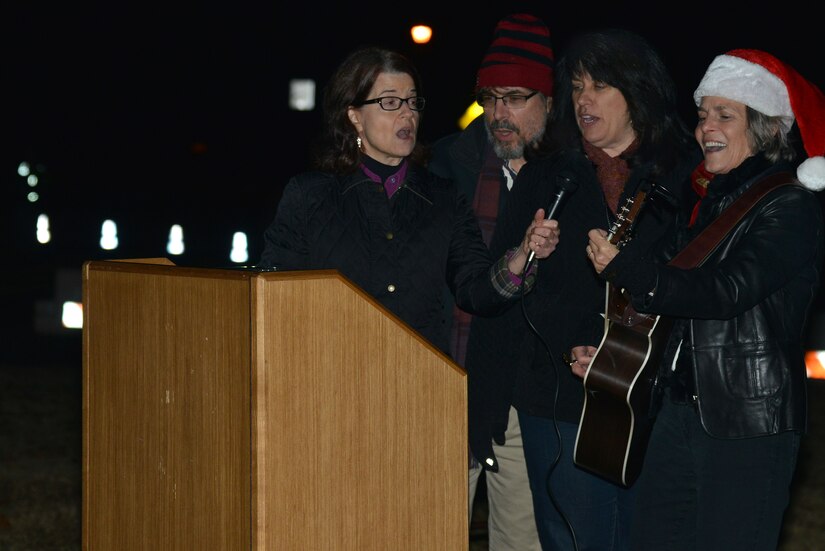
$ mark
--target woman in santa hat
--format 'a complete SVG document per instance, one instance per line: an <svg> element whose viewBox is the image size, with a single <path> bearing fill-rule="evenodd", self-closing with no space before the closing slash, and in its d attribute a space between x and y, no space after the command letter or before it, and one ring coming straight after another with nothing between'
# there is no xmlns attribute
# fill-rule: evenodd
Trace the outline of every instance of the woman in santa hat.
<svg viewBox="0 0 825 551"><path fill-rule="evenodd" d="M803 339L807 315L822 276L823 248L822 206L813 191L825 189L825 95L791 67L761 50L735 50L714 58L694 94L699 119L694 134L705 155L691 178L698 202L683 213L683 221L663 264L634 253L632 242L619 252L602 230L591 230L587 252L600 277L627 291L636 310L673 320L656 387L661 403L637 487L638 504L632 535L635 550L776 550L802 435L806 429L806 378ZM687 262L673 256L717 219L732 223L729 231L712 229L720 240L703 261ZM808 159L796 167L793 139L798 133ZM744 205L733 201L747 193L745 200L760 189L764 193Z"/></svg>

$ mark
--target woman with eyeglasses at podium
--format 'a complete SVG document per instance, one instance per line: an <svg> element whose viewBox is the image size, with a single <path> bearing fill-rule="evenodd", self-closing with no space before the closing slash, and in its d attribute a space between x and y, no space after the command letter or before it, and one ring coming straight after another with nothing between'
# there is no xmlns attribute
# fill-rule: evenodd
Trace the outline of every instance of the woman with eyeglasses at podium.
<svg viewBox="0 0 825 551"><path fill-rule="evenodd" d="M285 187L275 218L264 234L265 247L257 267L284 270L334 269L355 283L440 349L448 352L448 336L444 319L443 286L446 281L461 308L475 315L494 315L516 300L522 289L522 273L529 257L545 258L554 250L560 236L557 221L544 219L544 210L539 208L521 240L496 261L490 257L471 207L450 181L436 177L426 171L424 149L416 138L425 103L417 70L405 56L391 50L369 47L353 51L338 67L324 92L324 127L316 159L317 169L294 176ZM536 268L529 268L523 289L530 290Z"/></svg>

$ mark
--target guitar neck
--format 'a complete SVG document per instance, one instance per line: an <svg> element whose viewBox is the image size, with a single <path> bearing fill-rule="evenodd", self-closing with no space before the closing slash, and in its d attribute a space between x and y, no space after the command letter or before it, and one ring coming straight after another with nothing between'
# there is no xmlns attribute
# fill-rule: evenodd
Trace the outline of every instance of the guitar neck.
<svg viewBox="0 0 825 551"><path fill-rule="evenodd" d="M616 216L616 220L608 231L608 241L620 248L629 238L630 229L635 222L637 216L645 201L646 195L646 191L638 191L634 198L627 199L623 205L618 210Z"/></svg>

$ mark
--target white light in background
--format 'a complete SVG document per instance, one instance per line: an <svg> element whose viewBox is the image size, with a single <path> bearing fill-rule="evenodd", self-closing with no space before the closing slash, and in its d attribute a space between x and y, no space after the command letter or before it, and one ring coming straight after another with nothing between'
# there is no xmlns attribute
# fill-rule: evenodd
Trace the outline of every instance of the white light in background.
<svg viewBox="0 0 825 551"><path fill-rule="evenodd" d="M103 250L112 250L118 247L117 227L115 222L111 220L105 220L102 224L101 230L100 245Z"/></svg>
<svg viewBox="0 0 825 551"><path fill-rule="evenodd" d="M27 200L31 203L33 203L39 200L39 194L36 192L32 191L27 194Z"/></svg>
<svg viewBox="0 0 825 551"><path fill-rule="evenodd" d="M50 224L48 216L45 214L40 214L37 219L36 228L36 238L39 243L44 244L50 242L51 238L50 231Z"/></svg>
<svg viewBox="0 0 825 551"><path fill-rule="evenodd" d="M235 232L233 236L232 247L230 254L230 261L237 263L242 263L247 261L249 257L248 252L248 246L246 233L241 232Z"/></svg>
<svg viewBox="0 0 825 551"><path fill-rule="evenodd" d="M179 255L183 253L185 248L184 245L182 226L175 224L170 229L166 250L170 254L175 255Z"/></svg>
<svg viewBox="0 0 825 551"><path fill-rule="evenodd" d="M21 162L18 166L18 175L25 178L26 177L31 173L30 165L26 162Z"/></svg>
<svg viewBox="0 0 825 551"><path fill-rule="evenodd" d="M316 88L315 81L310 79L291 79L289 83L289 106L292 110L301 111L312 111L315 107L315 92Z"/></svg>
<svg viewBox="0 0 825 551"><path fill-rule="evenodd" d="M82 328L82 274L76 265L70 268L57 268L54 277L54 283L52 297L48 298L39 298L34 301L34 329L37 334L50 335L64 335L73 333Z"/></svg>
<svg viewBox="0 0 825 551"><path fill-rule="evenodd" d="M71 329L82 329L83 319L82 303L69 301L63 303L61 320L64 327Z"/></svg>
<svg viewBox="0 0 825 551"><path fill-rule="evenodd" d="M34 187L38 184L39 180L36 174L29 174L27 177L27 183L30 187Z"/></svg>

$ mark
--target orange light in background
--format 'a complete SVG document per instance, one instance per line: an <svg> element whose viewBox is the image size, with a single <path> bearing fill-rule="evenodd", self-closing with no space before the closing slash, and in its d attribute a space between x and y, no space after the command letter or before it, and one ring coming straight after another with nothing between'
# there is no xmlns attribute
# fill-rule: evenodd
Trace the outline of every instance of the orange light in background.
<svg viewBox="0 0 825 551"><path fill-rule="evenodd" d="M411 34L412 38L415 43L420 44L428 43L432 36L432 30L429 26L423 25L416 25L411 28Z"/></svg>
<svg viewBox="0 0 825 551"><path fill-rule="evenodd" d="M817 379L825 379L825 351L808 351L805 355L805 360L808 378Z"/></svg>

